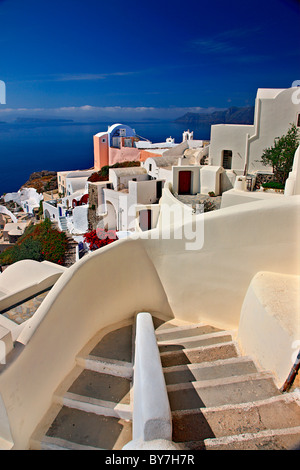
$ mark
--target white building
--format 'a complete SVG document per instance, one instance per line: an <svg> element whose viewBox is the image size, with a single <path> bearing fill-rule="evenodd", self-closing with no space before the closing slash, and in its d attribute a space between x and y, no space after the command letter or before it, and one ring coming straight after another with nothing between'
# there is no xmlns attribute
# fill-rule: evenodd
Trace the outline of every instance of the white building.
<svg viewBox="0 0 300 470"><path fill-rule="evenodd" d="M202 167L207 165L207 160L209 148L209 141L186 139L181 143L166 151L160 156L150 156L141 165L146 169L148 175L153 179L158 179L172 184L173 190L179 194L197 194L200 190L200 171ZM213 190L213 187L208 190Z"/></svg>
<svg viewBox="0 0 300 470"><path fill-rule="evenodd" d="M72 196L75 193L80 192L85 193L87 188L87 180L89 176L84 176L80 177L66 177L66 197Z"/></svg>
<svg viewBox="0 0 300 470"><path fill-rule="evenodd" d="M95 170L91 169L89 170L79 170L69 171L57 172L58 192L63 196L69 196L76 191L84 189L87 180Z"/></svg>
<svg viewBox="0 0 300 470"><path fill-rule="evenodd" d="M4 197L5 202L13 201L19 205L26 213L33 214L35 209L39 208L40 203L43 199L43 195L37 192L36 188L23 188L23 189L13 193L7 193Z"/></svg>
<svg viewBox="0 0 300 470"><path fill-rule="evenodd" d="M98 222L98 226L103 228L116 230L125 232L129 230L135 232L136 225L136 221L139 217L139 213L145 209L148 222L148 212L151 208L153 213L158 213L153 206L157 206L162 193L163 181L150 178L145 168L139 167L130 167L128 168L111 168L109 171L109 181L102 182L90 183L90 207L94 205L95 215L94 223ZM148 228L155 225L156 221L151 213Z"/></svg>
<svg viewBox="0 0 300 470"><path fill-rule="evenodd" d="M254 121L253 125L242 125L220 124L211 126L211 137L209 151L209 164L216 166L221 166L226 170L233 170L238 174L252 174L258 172L263 172L272 171L272 168L265 167L260 161L264 150L274 145L274 139L285 135L292 122L300 128L300 101L292 98L298 89L294 87L287 89L258 89L255 104L255 108Z"/></svg>
<svg viewBox="0 0 300 470"><path fill-rule="evenodd" d="M124 189L128 189L128 185L129 181L144 181L149 179L146 169L140 166L135 167L121 168L109 168L109 180L112 184L115 191L119 191Z"/></svg>

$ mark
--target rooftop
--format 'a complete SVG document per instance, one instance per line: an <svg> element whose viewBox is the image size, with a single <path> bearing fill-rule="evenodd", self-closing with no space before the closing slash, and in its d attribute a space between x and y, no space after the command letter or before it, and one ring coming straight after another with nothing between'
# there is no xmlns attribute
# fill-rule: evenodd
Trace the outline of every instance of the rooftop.
<svg viewBox="0 0 300 470"><path fill-rule="evenodd" d="M136 141L136 147L140 149L159 149L163 148L166 149L175 147L179 144L168 142L154 143L142 141L138 141L137 143Z"/></svg>
<svg viewBox="0 0 300 470"><path fill-rule="evenodd" d="M168 167L177 166L179 157L178 155L174 156L167 156L153 157L149 157L156 161L155 162L158 167ZM183 157L181 162L188 165L194 162L194 158L192 157Z"/></svg>
<svg viewBox="0 0 300 470"><path fill-rule="evenodd" d="M110 168L109 172L110 171L114 171L118 177L119 176L133 175L140 174L147 174L147 172L145 168L141 167L128 167L126 168Z"/></svg>

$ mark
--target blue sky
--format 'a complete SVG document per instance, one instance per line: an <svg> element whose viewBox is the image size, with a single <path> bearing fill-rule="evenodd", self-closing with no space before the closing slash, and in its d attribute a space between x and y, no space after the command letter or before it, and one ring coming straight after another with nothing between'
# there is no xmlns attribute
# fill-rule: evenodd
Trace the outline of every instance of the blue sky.
<svg viewBox="0 0 300 470"><path fill-rule="evenodd" d="M18 116L47 116L85 120L165 118L177 117L188 111L206 111L233 106L253 105L257 88L287 88L300 78L300 4L295 0L211 1L191 0L112 1L92 0L0 0L0 79L6 83L6 105L0 105L0 120L8 120Z"/></svg>

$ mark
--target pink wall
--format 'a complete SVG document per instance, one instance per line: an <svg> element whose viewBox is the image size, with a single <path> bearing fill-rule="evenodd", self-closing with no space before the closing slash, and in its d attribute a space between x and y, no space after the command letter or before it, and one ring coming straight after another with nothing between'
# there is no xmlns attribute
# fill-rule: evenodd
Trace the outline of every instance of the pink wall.
<svg viewBox="0 0 300 470"><path fill-rule="evenodd" d="M136 148L127 147L123 147L120 149L111 147L110 149L109 147L109 165L114 165L112 164L128 161L140 161L140 150Z"/></svg>
<svg viewBox="0 0 300 470"><path fill-rule="evenodd" d="M108 134L104 134L106 135L98 136L94 135L93 139L94 143L94 166L95 170L99 171L102 167L109 164L109 155L108 138ZM103 139L105 139L105 142L102 142Z"/></svg>

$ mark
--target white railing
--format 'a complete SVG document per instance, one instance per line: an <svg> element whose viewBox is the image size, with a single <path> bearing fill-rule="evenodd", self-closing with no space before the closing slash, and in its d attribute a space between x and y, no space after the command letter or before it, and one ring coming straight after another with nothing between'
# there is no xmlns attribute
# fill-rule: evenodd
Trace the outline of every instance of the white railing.
<svg viewBox="0 0 300 470"><path fill-rule="evenodd" d="M133 392L134 396L133 405L133 442L141 442L157 440L161 440L172 441L172 421L170 407L156 339L152 318L150 314L146 312L142 312L137 315L136 322L135 356L134 365L134 387Z"/></svg>

